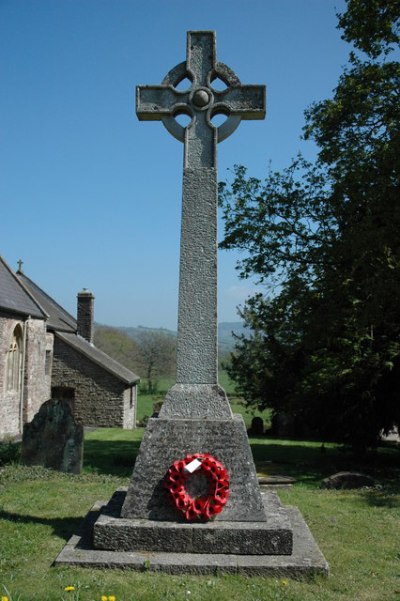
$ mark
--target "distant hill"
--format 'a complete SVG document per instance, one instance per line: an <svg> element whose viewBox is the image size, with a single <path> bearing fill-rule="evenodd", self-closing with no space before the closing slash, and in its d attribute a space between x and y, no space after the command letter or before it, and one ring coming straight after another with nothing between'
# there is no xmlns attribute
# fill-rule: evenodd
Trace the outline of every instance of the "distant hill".
<svg viewBox="0 0 400 601"><path fill-rule="evenodd" d="M243 322L220 322L218 328L218 335L219 349L220 353L227 353L232 351L234 347L235 343L234 335L238 336L247 331L245 327Z"/></svg>
<svg viewBox="0 0 400 601"><path fill-rule="evenodd" d="M165 335L168 335L172 337L176 337L176 332L165 328L151 328L143 326L130 327L122 326L117 328L122 332L130 337L137 342L140 342L140 334L144 332L152 332L161 333Z"/></svg>
<svg viewBox="0 0 400 601"><path fill-rule="evenodd" d="M175 372L176 363L176 332L163 328L147 328L142 326L134 327L113 327L96 323L95 327L94 342L97 347L138 375L143 379L149 378L149 366L151 365L154 372L152 377L157 381L158 376L169 376ZM234 334L239 335L245 331L244 325L240 322L224 322L219 324L219 359L221 363L225 362L229 353L233 350L235 343ZM158 336L142 336L145 332L154 333ZM147 338L149 344L144 343Z"/></svg>
<svg viewBox="0 0 400 601"><path fill-rule="evenodd" d="M241 322L221 322L218 327L219 348L219 352L224 354L232 351L235 344L235 339L233 334L238 335L242 334L245 330L244 324ZM136 342L140 342L140 333L144 331L150 331L159 332L176 338L176 332L165 328L150 328L143 326L138 326L134 327L128 326L121 326L116 328L112 328L120 331L131 338ZM101 328L100 324L97 325Z"/></svg>

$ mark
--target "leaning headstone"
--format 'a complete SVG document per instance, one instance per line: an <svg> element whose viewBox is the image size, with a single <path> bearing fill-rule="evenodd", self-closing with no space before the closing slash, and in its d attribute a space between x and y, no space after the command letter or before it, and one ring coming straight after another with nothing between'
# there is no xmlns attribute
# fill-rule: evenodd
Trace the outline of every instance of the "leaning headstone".
<svg viewBox="0 0 400 601"><path fill-rule="evenodd" d="M64 401L51 399L44 403L31 422L24 425L21 458L23 463L27 465L40 465L47 468L69 473L79 474L82 468L83 448L83 426L76 423L68 403Z"/></svg>
<svg viewBox="0 0 400 601"><path fill-rule="evenodd" d="M324 479L321 483L320 488L327 489L354 489L366 487L372 487L376 485L374 479L367 475L361 473L348 471L343 471L334 474Z"/></svg>

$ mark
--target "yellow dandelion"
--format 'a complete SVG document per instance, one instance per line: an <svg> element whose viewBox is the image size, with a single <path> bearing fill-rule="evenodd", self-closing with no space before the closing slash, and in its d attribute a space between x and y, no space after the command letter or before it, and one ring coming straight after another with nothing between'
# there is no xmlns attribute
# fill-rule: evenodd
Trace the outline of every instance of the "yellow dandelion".
<svg viewBox="0 0 400 601"><path fill-rule="evenodd" d="M75 591L75 587L73 586L66 586L65 588L64 586L64 591L67 592Z"/></svg>
<svg viewBox="0 0 400 601"><path fill-rule="evenodd" d="M1 599L1 601L9 601L9 597L7 596L2 596Z"/></svg>
<svg viewBox="0 0 400 601"><path fill-rule="evenodd" d="M102 595L101 597L101 601L108 601L108 597L106 595Z"/></svg>
<svg viewBox="0 0 400 601"><path fill-rule="evenodd" d="M110 595L109 597L108 595L108 601L116 601L116 597L114 595Z"/></svg>

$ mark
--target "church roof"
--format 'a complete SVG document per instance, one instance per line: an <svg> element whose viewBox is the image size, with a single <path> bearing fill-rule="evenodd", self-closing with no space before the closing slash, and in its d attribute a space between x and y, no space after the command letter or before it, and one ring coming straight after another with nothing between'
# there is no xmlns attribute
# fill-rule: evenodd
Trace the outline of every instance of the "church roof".
<svg viewBox="0 0 400 601"><path fill-rule="evenodd" d="M37 318L46 319L47 315L46 311L30 292L18 278L6 263L2 257L0 257L0 309L19 314Z"/></svg>
<svg viewBox="0 0 400 601"><path fill-rule="evenodd" d="M72 316L52 298L46 293L23 273L19 271L17 274L19 279L30 292L47 314L48 318L46 325L48 330L61 331L76 333L77 329L77 324L76 319Z"/></svg>
<svg viewBox="0 0 400 601"><path fill-rule="evenodd" d="M136 374L113 359L77 334L77 320L23 273L19 270L16 275L0 256L0 309L10 312L29 316L46 320L46 330L54 331L55 335L65 343L128 385L136 384L140 379Z"/></svg>
<svg viewBox="0 0 400 601"><path fill-rule="evenodd" d="M127 384L132 385L138 382L141 379L137 375L113 359L80 336L75 334L57 331L55 336L77 351L113 375L114 375Z"/></svg>

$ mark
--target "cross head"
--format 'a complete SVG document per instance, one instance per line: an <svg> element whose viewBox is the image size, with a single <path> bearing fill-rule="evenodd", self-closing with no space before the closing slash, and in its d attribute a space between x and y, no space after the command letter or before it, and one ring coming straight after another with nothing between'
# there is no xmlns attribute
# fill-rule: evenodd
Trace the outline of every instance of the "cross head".
<svg viewBox="0 0 400 601"><path fill-rule="evenodd" d="M233 71L224 64L216 61L216 43L214 31L188 31L187 36L187 52L186 61L179 64L167 74L161 85L138 86L136 90L136 107L137 115L140 120L161 120L170 133L185 144L184 168L216 167L216 143L226 139L238 126L242 119L261 119L265 118L266 93L264 85L243 85ZM182 114L188 115L192 120L187 127L181 126L174 118ZM213 125L212 118L220 113L227 117L226 121L218 127ZM191 81L191 88L182 92L176 88L185 78ZM216 90L212 84L216 79L220 79L227 87L223 90Z"/></svg>

